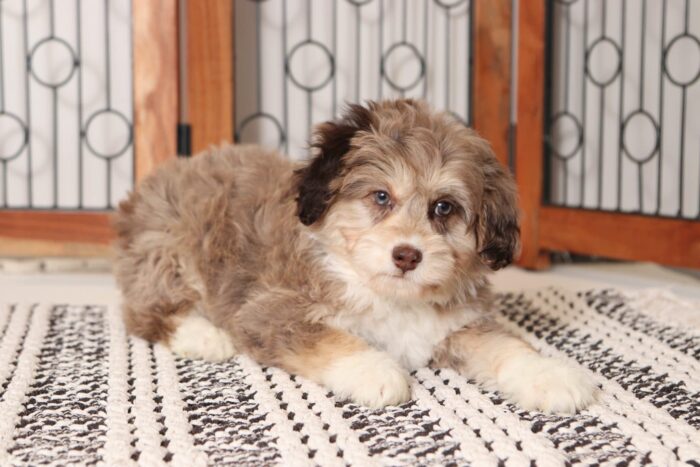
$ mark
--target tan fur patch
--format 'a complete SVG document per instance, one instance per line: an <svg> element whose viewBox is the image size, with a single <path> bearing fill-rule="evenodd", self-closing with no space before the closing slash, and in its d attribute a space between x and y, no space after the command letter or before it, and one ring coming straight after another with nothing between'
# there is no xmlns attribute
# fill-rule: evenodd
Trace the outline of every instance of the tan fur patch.
<svg viewBox="0 0 700 467"><path fill-rule="evenodd" d="M369 346L358 338L341 331L328 329L319 336L317 341L311 343L308 347L293 351L281 357L282 365L292 372L303 376L315 381L319 381L321 372L327 369L332 362L355 353L367 350Z"/></svg>

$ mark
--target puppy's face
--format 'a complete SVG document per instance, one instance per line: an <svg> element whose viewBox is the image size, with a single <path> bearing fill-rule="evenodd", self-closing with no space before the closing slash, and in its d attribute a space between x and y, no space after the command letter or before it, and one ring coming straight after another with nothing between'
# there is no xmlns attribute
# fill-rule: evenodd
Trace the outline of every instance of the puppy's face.
<svg viewBox="0 0 700 467"><path fill-rule="evenodd" d="M299 217L303 223L312 227L325 246L329 258L339 271L354 275L380 296L435 302L448 302L459 290L466 276L488 265L496 269L510 263L517 244L518 232L514 185L511 178L501 169L486 142L447 115L431 113L425 105L410 100L401 100L351 107L342 120L321 125L316 129L314 146L319 152L307 167L299 171Z"/></svg>

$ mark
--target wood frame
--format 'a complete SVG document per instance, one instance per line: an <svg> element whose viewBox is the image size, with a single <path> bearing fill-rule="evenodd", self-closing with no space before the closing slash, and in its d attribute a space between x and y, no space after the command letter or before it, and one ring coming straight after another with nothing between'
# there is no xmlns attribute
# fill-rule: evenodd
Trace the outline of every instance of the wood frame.
<svg viewBox="0 0 700 467"><path fill-rule="evenodd" d="M700 222L689 220L662 218L638 215L544 206L540 209L539 249L556 251L569 251L622 259L652 261L667 265L700 268Z"/></svg>
<svg viewBox="0 0 700 467"><path fill-rule="evenodd" d="M175 156L176 152L177 98L178 80L177 65L177 5L176 0L151 0L144 2L134 2L132 14L133 24L134 154L134 171L136 180L140 180L157 165ZM6 210L0 212L0 255L7 256L104 256L109 254L109 244L113 238L109 212Z"/></svg>

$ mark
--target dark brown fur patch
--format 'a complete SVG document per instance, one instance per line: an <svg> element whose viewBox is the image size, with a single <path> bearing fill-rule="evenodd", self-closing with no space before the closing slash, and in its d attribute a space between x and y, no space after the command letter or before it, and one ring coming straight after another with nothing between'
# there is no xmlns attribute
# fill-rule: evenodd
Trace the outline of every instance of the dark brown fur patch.
<svg viewBox="0 0 700 467"><path fill-rule="evenodd" d="M331 181L340 174L343 166L343 157L351 148L351 141L358 131L368 131L372 124L372 113L366 108L359 105L350 105L340 121L323 123L316 128L312 147L318 149L318 154L309 165L295 173L298 178L297 214L303 224L310 225L316 222L326 211L334 195L330 188Z"/></svg>
<svg viewBox="0 0 700 467"><path fill-rule="evenodd" d="M480 247L480 255L485 263L493 270L497 270L506 266L511 263L518 252L520 231L516 187L513 178L494 156L490 146L484 139L477 144L477 151L483 165L484 181L484 190L477 231Z"/></svg>

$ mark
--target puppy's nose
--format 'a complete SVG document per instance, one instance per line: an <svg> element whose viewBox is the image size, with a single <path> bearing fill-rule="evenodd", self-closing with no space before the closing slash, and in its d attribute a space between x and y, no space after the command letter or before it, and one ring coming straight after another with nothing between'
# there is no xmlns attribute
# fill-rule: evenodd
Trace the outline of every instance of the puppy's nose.
<svg viewBox="0 0 700 467"><path fill-rule="evenodd" d="M395 247L392 253L393 260L395 265L404 272L416 269L416 268L422 259L422 255L421 251L407 244L403 244Z"/></svg>

